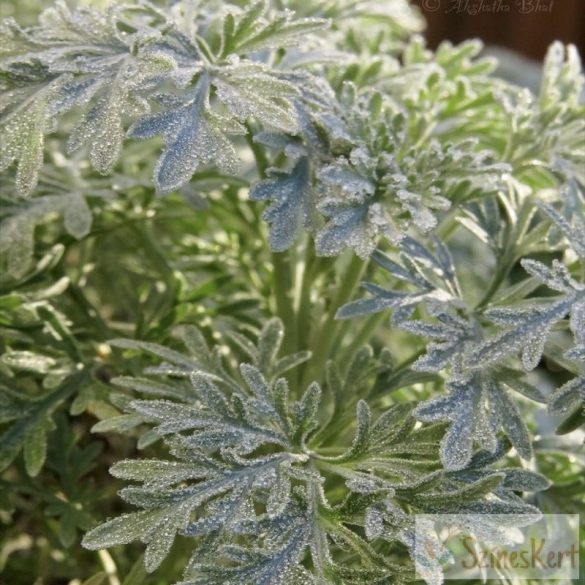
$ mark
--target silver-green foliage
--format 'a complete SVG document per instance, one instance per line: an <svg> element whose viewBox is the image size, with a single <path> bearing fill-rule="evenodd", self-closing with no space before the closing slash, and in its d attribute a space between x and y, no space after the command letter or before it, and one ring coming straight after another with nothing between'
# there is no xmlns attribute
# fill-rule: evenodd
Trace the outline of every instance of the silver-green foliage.
<svg viewBox="0 0 585 585"><path fill-rule="evenodd" d="M70 10L63 3L45 11L38 26L25 30L9 19L2 26L0 126L5 137L0 154L0 169L16 161L15 192L30 196L37 184L46 133L65 131L69 154L86 148L91 164L100 173L111 173L118 161L125 138L146 139L161 137L165 147L155 165L153 183L160 194L184 187L199 168L212 166L229 175L239 174L238 137L247 135L256 148L276 151L275 165L266 169L269 177L251 188L250 199L272 202L263 216L271 225L271 246L276 252L289 248L302 228L314 234L318 255L336 256L348 246L365 259L383 239L396 244L411 227L423 234L433 231L446 210L471 200L492 195L505 188L511 176L527 185L539 178L583 181L583 83L577 51L555 43L548 55L540 96L490 77L495 63L478 55L482 47L473 41L454 48L446 42L433 54L417 38L404 42L406 32L417 30L416 18L397 0L384 12L367 2L316 3L309 17L278 10L263 2L239 5L191 0L164 10L147 3L119 5L103 12L89 9ZM377 40L390 54L375 62L378 44L360 55L350 18L384 27ZM82 199L76 200L75 225L69 230L76 238L87 231L88 219L80 228ZM35 215L70 204L56 197L36 205Z"/></svg>
<svg viewBox="0 0 585 585"><path fill-rule="evenodd" d="M516 391L537 402L544 402L542 395L523 378L523 373L533 370L540 363L547 342L551 340L553 327L568 317L575 344L564 356L575 364L568 369L578 375L551 396L551 411L561 414L583 411L582 347L584 330L585 286L576 275L585 268L583 260L584 227L582 195L577 194L576 213L572 219L562 215L548 204L540 203L541 212L537 220L536 208L531 201L524 205L531 221L535 222L534 231L543 233L545 238L561 238L563 248L576 257L571 270L557 259L550 267L534 259L520 260L521 269L532 277L532 281L511 289L501 302L485 307L481 302L474 307L458 280L454 262L448 248L440 240L435 240L433 251L410 238L402 239L398 262L376 251L373 258L397 283L404 283L400 290L387 289L372 283L362 285L373 296L348 303L338 311L338 317L344 319L392 309L392 325L428 340L425 353L414 362L412 369L425 372L444 372L448 396L434 397L416 407L414 414L422 422L447 421L452 425L442 441L441 456L448 469L460 469L469 464L475 443L492 452L497 448L497 431L502 428L522 458L530 459L532 455L530 433L509 391ZM533 292L541 284L561 294L557 297L534 297ZM428 319L411 319L415 311L422 311ZM476 233L487 233L474 223L472 229ZM555 235L550 222L561 234ZM523 240L515 242L521 250ZM492 334L493 324L500 327Z"/></svg>
<svg viewBox="0 0 585 585"><path fill-rule="evenodd" d="M334 414L344 392L352 392L382 368L372 368L371 353L358 353L345 381L332 363L325 387L312 383L298 396L292 395L287 380L280 374L297 367L310 356L302 354L277 358L283 334L281 321L273 318L261 331L257 345L236 335L237 346L244 348L251 361L234 369L223 361L219 350L210 350L198 330L188 326L183 333L190 356L150 343L121 340L112 342L114 346L151 353L165 360L145 378L121 377L112 382L143 397L121 393L115 400L124 413L96 424L95 431L138 431L140 446L162 440L169 459L144 458L117 462L110 471L116 477L141 483L122 489L121 498L140 509L105 522L87 534L83 544L92 550L140 540L146 544L145 565L150 572L156 569L169 552L177 534L193 538L193 554L186 569L183 583L211 584L364 583L392 578L401 583L413 577L406 566L397 565L381 552L382 542L405 544L414 555L414 513L502 513L539 514L513 492L545 489L546 480L533 472L493 467L511 446L501 440L492 454L479 450L463 473L442 470L438 451L444 425L416 426L410 403L374 411L363 399L357 402L354 422L329 449L325 438L338 419Z"/></svg>
<svg viewBox="0 0 585 585"><path fill-rule="evenodd" d="M141 4L117 5L105 11L86 9L71 10L62 2L42 13L39 26L25 30L9 19L2 26L2 130L4 137L0 154L0 167L5 168L17 159L16 187L19 194L28 195L34 190L43 158L44 135L53 131L59 118L72 109L85 111L70 133L67 149L70 153L87 146L92 165L99 173L109 173L120 156L127 120L136 120L128 135L138 138L164 137L166 147L155 169L155 183L160 192L167 192L187 182L198 166L212 162L223 168L232 169L237 157L227 135L246 133L243 122L253 117L280 130L295 133L297 126L291 101L300 93L298 84L287 79L287 72L245 57L259 51L293 45L308 35L327 26L327 21L313 18L293 20L289 13L267 13L267 5L258 1L244 10L235 6L219 9L219 5L203 7L192 21L189 6L166 13L145 2ZM222 110L209 104L212 89ZM151 112L153 104L159 104L160 111Z"/></svg>
<svg viewBox="0 0 585 585"><path fill-rule="evenodd" d="M238 320L217 328L213 337L227 342L212 349L195 326L183 327L187 353L149 341L169 334L173 324L197 319L172 295L183 283L189 237L180 240L177 257L169 261L150 238L142 240L162 270L155 284L173 297L155 329L140 316L135 339L114 339L110 346L125 353L115 366L124 375L126 358L147 354L153 364L142 375L114 377L113 407L102 408L94 431L127 433L137 438L139 447L160 455L116 462L110 470L115 477L136 483L121 490L121 498L138 509L107 521L85 535L85 547L98 549L140 540L146 545L145 565L152 572L163 562L178 535L189 538L194 552L185 570L183 585L404 583L415 577L402 551L417 557L413 517L418 513L538 513L517 494L548 487L538 473L503 465L509 452L531 461L534 448L525 413L540 403L562 418L558 433L572 431L585 421L585 119L584 78L576 48L555 43L547 55L539 94L500 80L476 41L430 51L416 34L422 22L403 0L257 1L187 0L154 4L145 0L98 9L72 9L60 1L41 15L38 25L23 29L9 18L0 28L0 169L8 171L1 184L2 290L14 286L20 292L0 296L0 320L18 332L0 359L0 471L12 464L22 451L28 476L41 472L58 410L83 386L70 409L76 415L108 391L86 384L101 365L96 345L83 334L98 316L87 300L81 311L91 324L73 324L50 300L66 291L79 304L80 293L63 277L45 291L33 288L41 271L60 274L62 243L31 269L38 232L50 243L60 216L66 241L87 243L98 231L110 229L103 199L113 201L107 211L123 217L139 191L135 214L113 229L150 217L152 197L178 191L192 202L202 182L211 181L223 240L239 239L241 264L253 262L265 235L276 262L291 247L300 247L271 273L275 291L253 291L264 303L245 323L261 323L273 302L287 323L287 337L279 319L268 319L256 343ZM413 353L402 366L393 366L389 351L360 347L380 331L375 313L391 310L390 327L406 336ZM566 375L548 399L539 389L549 362ZM198 283L190 304L221 288L231 274L226 268L218 281ZM264 205L265 233L253 210L242 211L241 193ZM41 389L34 398L20 392L15 382L29 373ZM368 260L366 297L348 302ZM427 584L441 584L441 566L429 556ZM127 330L113 319L98 333ZM255 289L269 271L258 270L249 281ZM217 271L233 260L217 253ZM353 328L336 320L367 318ZM435 535L428 535L429 550L441 549ZM216 255L215 240L201 248ZM374 341L393 344L393 334ZM281 344L294 353L279 356Z"/></svg>

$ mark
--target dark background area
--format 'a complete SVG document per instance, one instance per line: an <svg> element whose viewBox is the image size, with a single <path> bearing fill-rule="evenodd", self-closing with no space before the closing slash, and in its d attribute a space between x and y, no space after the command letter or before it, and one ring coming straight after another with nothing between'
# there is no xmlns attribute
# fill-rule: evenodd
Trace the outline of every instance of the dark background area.
<svg viewBox="0 0 585 585"><path fill-rule="evenodd" d="M547 47L555 40L576 44L581 55L585 57L585 0L413 0L420 8L428 23L426 35L431 47L436 47L441 41L447 39L457 43L470 38L481 38L486 44L501 46L516 51L526 57L539 61L544 57Z"/></svg>

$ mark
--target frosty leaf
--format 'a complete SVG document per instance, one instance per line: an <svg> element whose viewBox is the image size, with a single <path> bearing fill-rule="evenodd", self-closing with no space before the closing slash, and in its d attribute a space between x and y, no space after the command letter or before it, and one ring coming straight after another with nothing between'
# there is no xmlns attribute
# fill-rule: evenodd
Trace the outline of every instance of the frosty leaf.
<svg viewBox="0 0 585 585"><path fill-rule="evenodd" d="M550 46L545 60L539 96L533 96L528 92L520 92L515 88L509 88L505 95L499 96L507 115L508 120L516 129L514 134L522 137L516 149L515 158L517 166L532 160L539 159L541 165L564 180L583 183L585 156L582 137L585 124L583 117L585 106L582 93L585 82L580 58L577 49L572 45L565 46L557 41Z"/></svg>
<svg viewBox="0 0 585 585"><path fill-rule="evenodd" d="M261 372L268 372L271 365L279 352L284 335L284 328L280 319L272 319L266 323L258 339L258 354L257 363L258 367Z"/></svg>
<svg viewBox="0 0 585 585"><path fill-rule="evenodd" d="M443 144L433 139L408 151L403 144L406 139L404 114L393 101L378 93L372 91L359 95L355 87L348 84L344 88L350 97L342 101L340 116L323 115L318 118L319 127L326 133L331 154L344 153L331 163L323 164L316 174L320 198L318 208L327 220L327 224L319 233L316 244L320 255L337 255L345 246L352 246L361 257L368 257L382 237L393 243L398 242L411 225L423 233L430 233L438 224L440 212L450 208L450 198L461 197L460 191L476 192L481 187L484 193L495 192L503 185L503 178L509 167L496 161L493 152L479 149L476 141L470 140ZM406 152L397 154L400 148Z"/></svg>
<svg viewBox="0 0 585 585"><path fill-rule="evenodd" d="M321 397L321 389L315 382L307 388L300 401L293 406L293 415L294 441L304 444L307 437L318 425L318 409Z"/></svg>
<svg viewBox="0 0 585 585"><path fill-rule="evenodd" d="M295 85L277 76L268 69L257 64L253 63L242 62L235 66L222 67L211 79L211 84L215 87L218 99L225 104L231 115L241 121L245 121L253 117L269 127L287 133L294 134L299 130L293 106L291 100L298 96L299 91Z"/></svg>
<svg viewBox="0 0 585 585"><path fill-rule="evenodd" d="M209 28L195 31L187 16L178 10L161 11L144 2L134 7L122 5L99 11L85 8L74 10L59 2L41 15L39 26L24 30L14 25L2 28L9 46L0 64L5 95L0 103L0 124L6 136L0 151L0 169L5 169L15 160L19 160L15 181L20 193L29 194L34 189L43 154L43 135L54 130L56 118L75 108L85 107L86 111L69 136L68 148L71 153L87 145L92 166L102 174L110 173L121 152L127 121L139 119L131 128L128 136L146 139L162 133L166 147L155 169L155 185L160 192L166 193L184 185L199 166L213 164L223 171L236 169L237 161L235 150L226 134L245 134L245 128L239 123L253 118L274 129L293 134L299 130L292 100L300 96L303 81L310 83L308 74L277 69L254 60L239 59L248 53L295 44L328 25L326 19L294 19L292 12L270 13L261 1L244 10L233 7L224 11L201 5L193 8L197 13L197 23L207 19ZM213 54L218 26L224 28L218 54ZM149 113L153 99L162 105L161 111ZM210 90L213 94L214 110L210 105ZM175 93L158 94L161 88ZM228 116L218 113L224 105Z"/></svg>
<svg viewBox="0 0 585 585"><path fill-rule="evenodd" d="M15 183L17 193L24 196L30 195L37 185L38 173L43 161L44 135L52 129L52 125L50 121L50 101L55 92L56 84L51 82L47 87L37 93L29 100L13 111L0 118L0 129L3 137L0 147L0 171L4 171L14 160L18 161Z"/></svg>
<svg viewBox="0 0 585 585"><path fill-rule="evenodd" d="M544 347L547 334L555 323L566 317L569 312L583 303L585 296L583 291L573 289L570 294L553 303L541 304L534 304L518 309L492 309L486 312L487 317L499 324L507 326L507 330L488 339L470 352L467 363L484 366L502 360L520 350L523 366L527 370L534 369L539 363Z"/></svg>
<svg viewBox="0 0 585 585"><path fill-rule="evenodd" d="M140 393L159 397L172 398L180 400L186 400L195 395L189 385L182 386L166 384L158 380L154 381L147 378L131 377L120 376L112 379L111 383L117 386L130 389Z"/></svg>
<svg viewBox="0 0 585 585"><path fill-rule="evenodd" d="M16 370L22 370L42 374L46 374L52 367L56 365L56 361L50 357L26 351L12 351L3 354L0 359L5 365Z"/></svg>
<svg viewBox="0 0 585 585"><path fill-rule="evenodd" d="M569 107L581 103L583 88L585 84L580 59L576 48L572 45L565 47L559 42L555 42L550 46L545 59L544 70L544 77L542 81L540 96L540 105L542 109L557 106L560 102L565 101Z"/></svg>
<svg viewBox="0 0 585 585"><path fill-rule="evenodd" d="M559 292L569 293L580 287L571 276L566 267L558 261L553 261L553 266L550 268L540 262L534 260L524 259L521 262L523 268L530 274L536 277L550 288Z"/></svg>
<svg viewBox="0 0 585 585"><path fill-rule="evenodd" d="M339 254L345 247L351 246L361 258L367 258L375 248L379 237L384 236L393 241L397 240L396 231L379 198L374 197L376 190L376 177L373 172L376 162L365 148L355 148L348 159L339 157L335 162L324 167L319 171L318 176L324 194L318 206L321 213L328 219L328 224L317 234L316 245L319 255L331 256Z"/></svg>
<svg viewBox="0 0 585 585"><path fill-rule="evenodd" d="M310 583L310 577L307 570L300 566L299 561L308 541L310 533L307 526L298 521L292 529L274 538L267 549L253 549L232 545L223 548L222 553L228 560L237 562L236 567L222 567L215 565L195 565L192 571L200 574L192 579L182 582L182 585L240 585L278 585L282 583L298 584L303 583Z"/></svg>
<svg viewBox="0 0 585 585"><path fill-rule="evenodd" d="M124 104L126 89L117 89L115 84L112 89L108 88L108 93L100 98L90 111L85 115L81 123L75 129L68 140L68 149L70 153L75 152L85 143L89 144L90 154L90 160L94 168L102 174L107 174L111 171L120 154L124 135L122 123L122 117L128 107Z"/></svg>
<svg viewBox="0 0 585 585"><path fill-rule="evenodd" d="M304 462L307 456L279 452L265 457L243 458L261 445L289 446L288 432L302 439L313 427L310 389L293 416L289 411L286 382L282 378L270 384L255 366L243 364L240 371L248 389L240 388L232 395L216 386L208 375L198 369L196 360L154 344L119 340L114 345L146 350L192 371L191 380L198 401L190 403L188 393L179 394L188 403L165 400L132 400L126 408L139 416L136 421L151 424L159 436L173 435L173 453L179 458L178 462L158 460L126 461L111 468L114 475L144 482L144 488L127 488L122 495L128 501L153 512L141 529L134 529L134 522L141 523L143 512L104 524L88 534L84 544L92 549L137 539L147 543L145 564L152 571L169 552L177 530L193 536L232 530L248 518L254 501L267 494L271 516L282 514L289 503L291 487L289 474L295 475L290 465ZM269 371L276 357L282 336L282 326L277 319L267 323L259 339L257 359ZM172 395L168 385L122 378L125 386L152 394ZM192 330L187 328L187 340L192 349L205 347L204 341ZM192 511L202 507L207 511L201 511L197 522L190 521ZM217 453L219 448L222 457L218 460L202 455ZM126 522L130 522L129 536L122 530ZM188 487L172 487L190 480ZM299 429L294 430L290 421L294 418Z"/></svg>
<svg viewBox="0 0 585 585"><path fill-rule="evenodd" d="M532 455L529 433L516 406L509 397L505 388L490 378L479 373L460 379L451 380L447 385L448 395L431 399L421 404L415 409L414 414L418 419L427 422L448 421L452 424L441 444L441 457L447 469L462 469L471 461L474 443L478 444L487 451L494 452L497 446L496 432L501 427L522 457L529 460Z"/></svg>
<svg viewBox="0 0 585 585"><path fill-rule="evenodd" d="M134 414L128 414L126 415L113 416L97 423L91 428L91 432L95 433L116 432L120 433L127 432L141 425L144 421L144 417Z"/></svg>
<svg viewBox="0 0 585 585"><path fill-rule="evenodd" d="M363 453L367 448L370 442L371 411L365 401L359 401L357 405L356 414L356 434L349 449L339 457L339 461L346 461L356 457Z"/></svg>
<svg viewBox="0 0 585 585"><path fill-rule="evenodd" d="M103 69L94 63L86 69L82 67L79 75L72 81L66 82L60 89L60 94L54 107L58 110L68 109L76 103L83 103L92 100L93 105L74 129L69 137L68 148L69 152L74 152L86 144L89 146L89 157L94 169L103 174L110 173L121 152L124 135L124 122L127 117L135 117L149 111L149 104L138 94L154 79L168 75L176 68L176 62L168 55L146 48L156 37L145 37L139 39L134 47L123 47L124 51L117 60L107 55ZM134 51L135 55L128 55L129 49Z"/></svg>
<svg viewBox="0 0 585 585"><path fill-rule="evenodd" d="M89 532L83 543L92 550L141 539L147 546L145 561L148 571L156 568L168 553L177 534L197 538L183 583L318 583L322 575L350 575L362 583L370 565L385 579L402 571L382 558L352 526L364 527L367 537L412 544L412 517L399 507L404 502L416 512L450 511L458 504L472 512L480 509L524 511L528 508L511 492L515 489L542 489L539 477L510 475L505 486L506 470L496 474L486 467L503 455L500 442L484 434L487 427L493 434L500 424L521 453L523 448L522 422L501 388L486 377L478 390L472 380L451 383L452 394L440 404L419 405L423 419L452 422L451 430L477 410L484 413L461 445L464 455L455 457L454 438L448 433L443 439L444 471L439 460L439 440L444 434L444 425L418 426L410 414L413 404L396 404L374 418L368 404L357 397L374 379L383 386L384 374L391 372L386 361L373 362L372 349L365 347L348 364L343 377L336 366L329 363L326 394L313 382L296 401L286 380L273 376L283 358L277 358L284 328L278 319L271 320L261 329L258 342L239 340L254 364L240 364L239 375L226 379L208 374L202 366L214 355L196 329L186 328L184 334L193 358L149 342L115 341L114 345L146 351L177 366L168 377L165 370L148 369L165 380L124 377L114 383L144 394L146 399L121 398L116 402L128 413L97 423L105 428L131 429L139 424L148 427L141 440L161 436L173 459L124 460L111 467L112 475L143 484L122 489L121 497L142 510L111 520ZM332 507L322 486L334 475L347 495L339 505ZM333 558L333 550L351 551L361 562L353 571ZM434 269L442 264L436 256L413 248L410 254ZM327 436L335 436L336 425L347 437L345 447L330 449ZM489 449L492 458L481 466L479 454L473 455L474 442ZM344 421L349 403L356 404L355 420ZM309 552L313 568L304 568L303 558ZM183 385L190 381L190 393ZM455 471L470 464L470 469Z"/></svg>
<svg viewBox="0 0 585 585"><path fill-rule="evenodd" d="M574 219L574 226L553 207L543 202L537 202L539 207L554 223L561 232L567 239L574 250L581 259L585 262L585 223L578 213L576 215Z"/></svg>
<svg viewBox="0 0 585 585"><path fill-rule="evenodd" d="M230 332L229 336L267 379L276 379L285 372L306 361L311 356L309 351L301 351L276 359L281 347L284 331L282 321L278 318L274 318L267 321L259 333L258 340L256 345L246 337L235 332Z"/></svg>
<svg viewBox="0 0 585 585"><path fill-rule="evenodd" d="M159 511L145 510L120 516L105 523L86 534L82 543L84 547L93 550L98 550L121 544L127 544L135 540L139 539L148 544L144 560L147 571L152 572L157 568L167 555L172 545L175 533L186 525L191 509L186 505L181 506L170 506Z"/></svg>
<svg viewBox="0 0 585 585"><path fill-rule="evenodd" d="M325 200L319 205L320 210L326 217L330 218L328 224L317 234L316 245L318 253L323 256L334 256L340 254L343 249L348 246L354 249L357 255L365 259L372 253L376 246L378 236L384 235L393 240L392 231L382 206L378 203L342 203L332 200Z"/></svg>
<svg viewBox="0 0 585 585"><path fill-rule="evenodd" d="M153 137L159 134L163 135L166 146L154 169L154 180L157 190L164 193L171 192L189 181L196 169L202 165L214 163L223 171L229 173L237 167L237 156L233 146L224 134L221 120L209 110L209 80L207 75L202 75L191 93L181 100L174 109L147 115L134 124L128 132L131 137L144 139ZM240 133L244 129L231 127Z"/></svg>
<svg viewBox="0 0 585 585"><path fill-rule="evenodd" d="M585 361L585 302L574 305L571 311L569 325L574 337L576 346L571 352L568 357L577 361Z"/></svg>
<svg viewBox="0 0 585 585"><path fill-rule="evenodd" d="M553 415L562 416L565 418L557 429L557 434L565 434L583 425L585 422L583 418L585 414L585 345L581 343L564 354L566 358L574 360L576 363L577 376L562 385L551 394L548 400L548 409ZM572 325L576 340L578 343L582 342L583 330ZM583 324L579 322L579 327ZM580 317L582 320L582 312Z"/></svg>
<svg viewBox="0 0 585 585"><path fill-rule="evenodd" d="M549 410L554 414L567 414L582 404L585 400L585 376L579 376L566 383L556 390L549 400Z"/></svg>
<svg viewBox="0 0 585 585"><path fill-rule="evenodd" d="M104 524L100 528L93 531L84 538L83 547L99 549L122 544L127 544L137 539L147 535L160 522L162 515L153 515L149 510L136 513L126 514Z"/></svg>
<svg viewBox="0 0 585 585"><path fill-rule="evenodd" d="M263 212L263 217L271 226L270 243L271 249L277 252L284 251L292 245L301 225L306 229L312 230L314 226L314 216L315 212L312 189L309 182L309 161L305 158L300 158L290 173L273 173L271 178L255 185L250 192L250 199L254 201L261 201L270 200L272 204Z"/></svg>
<svg viewBox="0 0 585 585"><path fill-rule="evenodd" d="M111 9L104 15L87 10L70 11L64 3L58 4L44 12L40 27L28 33L28 51L14 53L1 64L10 73L6 79L8 107L4 119L5 130L11 139L4 142L0 160L0 168L5 168L16 158L20 158L16 180L18 190L24 194L30 193L36 184L36 177L43 158L43 135L54 130L54 118L76 106L84 105L93 100L94 104L70 136L69 147L71 152L87 142L90 147L90 159L95 168L102 173L109 172L119 155L123 134L122 117L142 111L149 106L135 94L148 79L172 68L173 63L156 52L143 52L139 42L132 48L134 38L121 36L117 28L120 9ZM20 105L16 98L27 93L29 97ZM20 73L23 69L29 72L28 78Z"/></svg>
<svg viewBox="0 0 585 585"><path fill-rule="evenodd" d="M525 469L511 469L505 471L505 477L502 483L502 487L516 491L542 491L547 489L551 486L551 482L541 474Z"/></svg>
<svg viewBox="0 0 585 585"><path fill-rule="evenodd" d="M473 340L473 331L471 325L465 320L447 313L438 314L439 323L430 323L419 321L405 321L400 324L400 328L414 334L439 341L439 343L429 343L427 347L427 354L417 359L413 365L413 369L419 371L439 372L446 367L460 358L466 349L466 342Z"/></svg>
<svg viewBox="0 0 585 585"><path fill-rule="evenodd" d="M281 376L282 374L299 365L307 361L311 356L311 352L307 351L301 351L279 359L273 366L272 375L275 377Z"/></svg>
<svg viewBox="0 0 585 585"><path fill-rule="evenodd" d="M236 17L229 15L225 17L220 57L225 57L231 53L244 54L268 48L276 48L296 45L306 40L307 35L320 31L328 27L328 21L320 18L293 18L293 13L289 11L280 12L268 19L263 18L266 8L265 1L253 2L242 14Z"/></svg>
<svg viewBox="0 0 585 585"><path fill-rule="evenodd" d="M388 308L394 308L393 323L400 324L411 314L414 307L424 302L432 307L461 306L462 303L459 298L459 289L452 260L446 247L439 240L435 241L435 254L411 238L406 237L400 242L402 266L391 260L381 253L376 251L372 259L393 276L411 285L413 292L393 291L372 283L366 283L362 285L372 296L372 298L356 300L343 306L338 310L336 317L342 319L379 312Z"/></svg>
<svg viewBox="0 0 585 585"><path fill-rule="evenodd" d="M186 374L190 374L194 370L198 369L198 361L194 358L185 355L181 353L151 342L145 342L128 339L114 339L109 341L110 345L124 349L129 349L145 351L164 359L173 364L184 368Z"/></svg>
<svg viewBox="0 0 585 585"><path fill-rule="evenodd" d="M46 461L47 445L47 432L52 429L52 422L50 418L46 419L42 419L27 432L23 449L25 465L27 473L31 477L37 476Z"/></svg>
<svg viewBox="0 0 585 585"><path fill-rule="evenodd" d="M193 460L187 455L183 473L173 474L172 480L164 483L179 483L188 477L202 479L199 483L183 488L165 489L159 484L142 488L126 488L120 495L129 502L146 510L106 522L86 535L83 543L87 548L96 549L130 542L139 539L147 544L145 563L147 570L152 571L159 565L169 552L177 532L182 531L192 535L203 534L222 528L227 529L231 523L237 523L241 514L247 512L249 500L255 483L268 482L273 475L275 467L284 463L288 459L277 456L257 459L253 461L233 460L231 469L226 469L201 460L194 454ZM190 524L192 511L206 504L209 514ZM152 466L155 471L165 465L171 469L171 462L148 462L145 467Z"/></svg>
<svg viewBox="0 0 585 585"><path fill-rule="evenodd" d="M491 474L487 473L483 478L444 493L425 492L419 496L424 506L428 509L437 509L447 510L450 506L492 493L499 487L504 478L504 473L495 473Z"/></svg>

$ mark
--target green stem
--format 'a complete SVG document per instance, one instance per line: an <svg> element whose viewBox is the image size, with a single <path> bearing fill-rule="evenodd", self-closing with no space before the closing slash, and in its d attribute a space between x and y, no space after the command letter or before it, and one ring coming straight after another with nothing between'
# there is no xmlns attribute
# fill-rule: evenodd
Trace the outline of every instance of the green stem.
<svg viewBox="0 0 585 585"><path fill-rule="evenodd" d="M327 360L334 342L339 323L335 318L337 310L350 299L356 287L360 280L367 263L356 255L353 255L345 271L339 280L337 292L330 305L325 321L321 326L312 345L313 355L306 368L303 379L302 387L306 386L314 380L321 381Z"/></svg>
<svg viewBox="0 0 585 585"><path fill-rule="evenodd" d="M497 268L483 297L475 308L475 311L480 311L487 306L493 297L507 277L514 263L515 255L515 245L511 242L514 238L509 238L502 254L499 259Z"/></svg>
<svg viewBox="0 0 585 585"><path fill-rule="evenodd" d="M98 551L98 556L101 564L107 577L109 585L120 585L120 581L118 577L117 571L117 567L113 559L107 550L103 549L103 550Z"/></svg>
<svg viewBox="0 0 585 585"><path fill-rule="evenodd" d="M308 238L304 262L302 269L301 284L299 292L297 318L297 330L299 334L298 345L299 350L308 348L308 341L310 330L311 292L314 281L316 257L314 251L314 242ZM299 335L302 331L303 335Z"/></svg>
<svg viewBox="0 0 585 585"><path fill-rule="evenodd" d="M275 296L277 313L283 322L285 329L285 334L282 347L284 354L295 352L298 345L297 342L297 324L293 298L294 284L293 268L290 261L290 255L286 252L272 253L273 271L273 284Z"/></svg>
<svg viewBox="0 0 585 585"><path fill-rule="evenodd" d="M266 171L269 166L269 162L263 149L260 145L254 142L253 137L253 133L249 124L247 124L248 133L246 135L246 139L247 143L253 154L255 161L258 173L261 179L266 178Z"/></svg>
<svg viewBox="0 0 585 585"><path fill-rule="evenodd" d="M272 252L273 274L273 282L277 313L283 322L285 329L285 334L282 346L283 353L291 353L297 350L297 326L294 305L294 267L291 261L291 255L286 252ZM253 141L253 133L249 124L247 124L248 132L246 138L248 145L254 156L258 174L261 179L265 178L269 162L262 147Z"/></svg>
<svg viewBox="0 0 585 585"><path fill-rule="evenodd" d="M353 336L349 345L342 349L339 359L343 371L349 364L352 355L368 342L370 340L380 324L384 322L388 317L387 311L382 311L384 312L374 314L367 318L357 333Z"/></svg>

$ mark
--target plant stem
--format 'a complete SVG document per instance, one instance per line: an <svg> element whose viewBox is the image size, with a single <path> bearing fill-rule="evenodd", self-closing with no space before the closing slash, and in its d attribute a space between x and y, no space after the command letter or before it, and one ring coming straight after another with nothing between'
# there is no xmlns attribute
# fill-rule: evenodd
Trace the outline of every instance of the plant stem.
<svg viewBox="0 0 585 585"><path fill-rule="evenodd" d="M302 266L302 271L301 284L298 297L297 322L297 331L299 335L298 342L298 349L306 349L308 346L308 342L310 326L311 298L311 290L314 283L315 269L315 263L319 260L315 257L313 241L309 239L307 243L304 262ZM304 335L300 335L301 331Z"/></svg>
<svg viewBox="0 0 585 585"><path fill-rule="evenodd" d="M297 326L293 295L294 285L293 268L290 261L290 255L286 252L272 252L273 272L273 284L275 296L277 313L282 320L285 328L285 334L282 346L283 354L295 352L298 345L297 340Z"/></svg>
<svg viewBox="0 0 585 585"><path fill-rule="evenodd" d="M289 252L272 252L273 274L273 282L277 313L282 320L285 328L285 334L282 346L283 353L291 353L297 350L297 328L293 294L294 290L294 269ZM247 124L248 132L246 138L248 145L254 156L258 174L261 179L265 178L269 163L264 151L261 146L254 142L251 127Z"/></svg>
<svg viewBox="0 0 585 585"><path fill-rule="evenodd" d="M515 245L511 242L513 238L509 238L502 254L499 259L497 268L483 297L475 308L476 311L480 311L488 305L494 295L507 277L513 265L515 257Z"/></svg>
<svg viewBox="0 0 585 585"><path fill-rule="evenodd" d="M335 318L337 310L348 301L360 280L367 263L358 256L353 255L345 271L339 280L337 292L330 305L325 321L320 327L312 347L313 354L307 365L303 378L302 387L306 386L313 381L320 381L335 338L339 323Z"/></svg>
<svg viewBox="0 0 585 585"><path fill-rule="evenodd" d="M246 135L246 140L249 147L253 154L255 161L259 177L262 179L266 177L266 171L269 165L268 160L264 151L260 145L254 142L253 137L253 133L249 124L246 124L248 131Z"/></svg>
<svg viewBox="0 0 585 585"><path fill-rule="evenodd" d="M120 581L117 575L117 568L115 563L113 559L107 550L103 549L103 550L98 551L98 556L106 574L108 579L109 585L120 585Z"/></svg>
<svg viewBox="0 0 585 585"><path fill-rule="evenodd" d="M367 318L355 336L353 336L349 345L342 349L339 359L340 366L344 369L348 366L352 355L370 340L380 324L389 317L386 310L382 312L374 314Z"/></svg>

